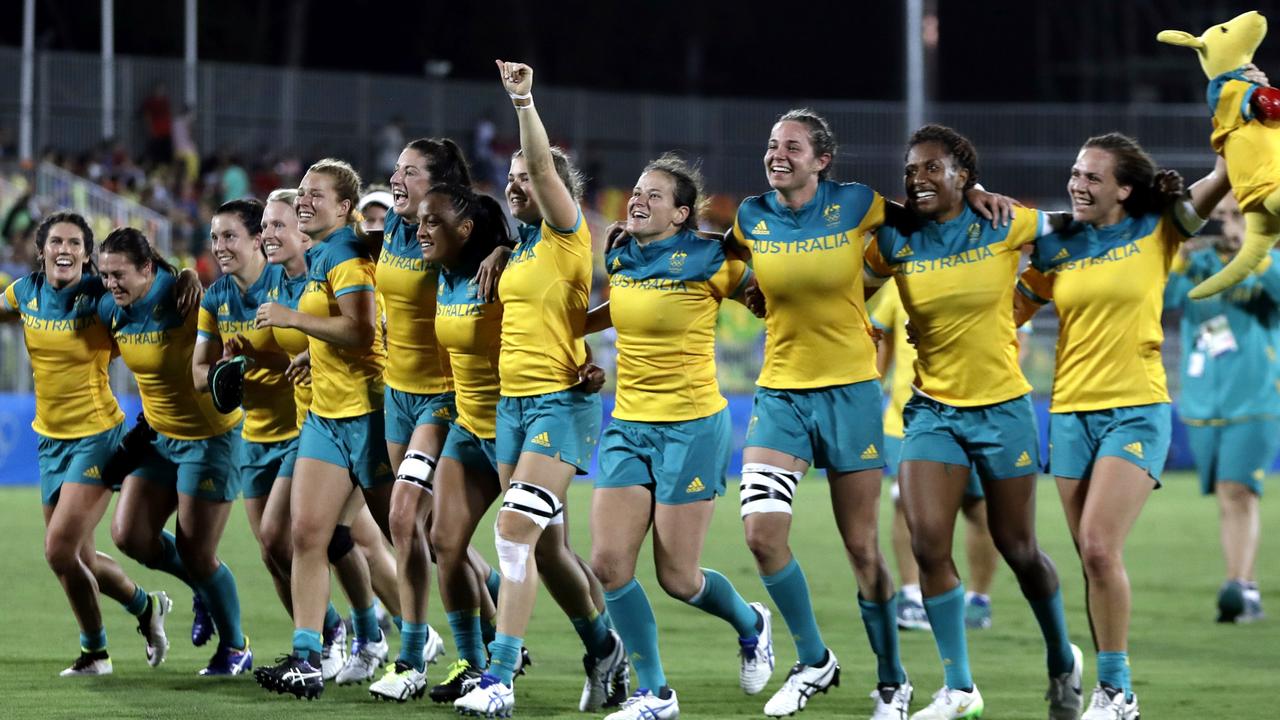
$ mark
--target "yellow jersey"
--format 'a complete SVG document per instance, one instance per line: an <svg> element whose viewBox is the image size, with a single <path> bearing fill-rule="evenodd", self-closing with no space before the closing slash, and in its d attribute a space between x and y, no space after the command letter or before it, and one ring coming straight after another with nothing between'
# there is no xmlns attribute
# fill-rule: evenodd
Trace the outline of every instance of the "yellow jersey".
<svg viewBox="0 0 1280 720"><path fill-rule="evenodd" d="M632 239L606 253L606 265L610 278L610 312L617 335L617 391L613 417L629 421L666 422L700 419L716 413L728 406L718 387L715 357L715 330L721 300L738 295L751 275L744 261L726 258L721 243L701 238L687 229L671 237L643 245Z"/></svg>
<svg viewBox="0 0 1280 720"><path fill-rule="evenodd" d="M1264 210L1262 202L1280 186L1280 124L1256 118L1250 106L1252 95L1258 86L1246 80L1240 71L1233 71L1214 79L1209 86L1208 99L1212 120L1211 144L1215 152L1228 160L1227 168L1232 190L1242 211Z"/></svg>
<svg viewBox="0 0 1280 720"><path fill-rule="evenodd" d="M222 343L238 334L243 335L258 352L283 352L276 343L272 328L255 329L256 310L261 303L280 302L281 280L285 272L280 265L267 265L254 283L242 293L230 275L223 275L206 290L199 309L198 337ZM296 437L299 429L293 388L282 371L255 366L247 369L244 375L243 407L246 414L241 436L246 440L261 443L276 442Z"/></svg>
<svg viewBox="0 0 1280 720"><path fill-rule="evenodd" d="M375 274L377 291L383 303L386 317L386 357L385 376L386 384L396 390L417 394L438 394L452 389L448 358L438 347L435 329L435 310L439 265L424 261L416 236L418 225L410 225L394 212L387 212L383 243Z"/></svg>
<svg viewBox="0 0 1280 720"><path fill-rule="evenodd" d="M319 417L335 419L358 416L381 410L383 405L385 351L379 334L369 348L346 349L312 337L308 341L312 370L312 394L310 410ZM338 317L341 313L336 298L355 292L374 292L375 268L354 232L345 226L307 250L308 268L307 285L299 300L298 311L318 317ZM375 330L380 323L375 316Z"/></svg>
<svg viewBox="0 0 1280 720"><path fill-rule="evenodd" d="M869 335L870 323L864 303L863 258L867 236L883 223L885 202L880 195L862 184L821 181L813 200L797 211L781 205L776 191L743 200L737 212L731 237L751 250L752 266L767 305L765 355L758 385L775 389L803 389L844 385L876 378L875 347Z"/></svg>
<svg viewBox="0 0 1280 720"><path fill-rule="evenodd" d="M908 319L895 282L885 284L869 301L870 318L874 326L889 334L893 349L893 365L888 378L889 399L884 412L884 432L886 436L900 438L904 436L903 408L912 395L913 380L915 376L914 365L917 356L915 347L907 340L906 326Z"/></svg>
<svg viewBox="0 0 1280 720"><path fill-rule="evenodd" d="M1016 332L1013 320L1013 298L1022 247L1048 231L1048 222L1039 211L1016 207L1011 225L994 228L967 205L956 218L942 223L905 216L881 227L866 253L867 270L880 277L893 277L908 317L919 332L914 383L922 394L944 404L959 407L991 405L1024 395L1032 389L1019 367Z"/></svg>
<svg viewBox="0 0 1280 720"><path fill-rule="evenodd" d="M1018 284L1018 290L1037 302L1055 304L1059 323L1051 412L1078 412L1170 402L1161 354L1163 294L1172 260L1180 243L1189 235L1171 213L1127 217L1117 224L1099 228L1075 222L1067 230L1038 239L1030 264Z"/></svg>
<svg viewBox="0 0 1280 720"><path fill-rule="evenodd" d="M272 333L275 344L288 354L291 360L309 349L309 338L299 330L291 328L272 327ZM297 311L299 301L307 283L307 276L305 272L297 277L289 277L286 273L282 273L279 279L278 302ZM296 406L297 426L300 428L310 407L311 399L311 386L309 382L305 384L293 384L294 401Z"/></svg>
<svg viewBox="0 0 1280 720"><path fill-rule="evenodd" d="M8 286L0 297L0 308L20 314L34 379L36 414L31 426L40 435L56 439L73 439L91 436L116 427L123 421L124 415L110 389L108 371L113 345L109 332L98 316L98 304L103 297L110 298L99 277L85 273L76 284L62 289L55 289L42 271L19 279Z"/></svg>
<svg viewBox="0 0 1280 720"><path fill-rule="evenodd" d="M543 220L539 225L522 225L519 229L519 239L499 282L499 294L504 307L502 328L503 350L500 361L502 396L523 397L562 391L579 384L578 371L587 358L583 336L592 275L592 248L590 231L579 209L577 221L571 229L554 228Z"/></svg>
<svg viewBox="0 0 1280 720"><path fill-rule="evenodd" d="M440 271L435 324L437 338L441 346L448 354L448 360L453 370L457 423L480 438L491 439L496 435L496 408L500 395L500 358L502 347L503 307L501 303L485 301L480 295L478 286L471 280L474 273L465 274Z"/></svg>
<svg viewBox="0 0 1280 720"><path fill-rule="evenodd" d="M126 307L118 306L110 294L104 295L98 305L100 319L110 330L126 365L133 373L138 386L146 419L157 432L173 439L186 440L206 439L224 434L237 426L244 416L240 408L229 414L223 414L214 409L210 393L196 393L192 376L192 363L197 331L197 313L190 313L185 319L177 310L174 274L158 268L151 287L145 296Z"/></svg>

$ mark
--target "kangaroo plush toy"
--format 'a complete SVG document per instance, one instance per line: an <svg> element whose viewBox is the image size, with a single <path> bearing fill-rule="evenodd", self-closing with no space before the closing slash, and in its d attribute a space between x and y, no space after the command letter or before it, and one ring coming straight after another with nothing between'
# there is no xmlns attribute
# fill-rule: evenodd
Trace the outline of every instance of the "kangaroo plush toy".
<svg viewBox="0 0 1280 720"><path fill-rule="evenodd" d="M1243 77L1242 67L1250 63L1267 30L1267 21L1259 12L1251 11L1209 28L1198 37L1182 31L1164 30L1156 38L1161 42L1195 49L1209 82L1207 98L1212 118L1211 146L1225 160L1233 193L1245 215L1246 235L1239 253L1223 269L1194 288L1189 295L1195 300L1215 294L1243 280L1266 256L1280 235L1280 90L1255 84Z"/></svg>

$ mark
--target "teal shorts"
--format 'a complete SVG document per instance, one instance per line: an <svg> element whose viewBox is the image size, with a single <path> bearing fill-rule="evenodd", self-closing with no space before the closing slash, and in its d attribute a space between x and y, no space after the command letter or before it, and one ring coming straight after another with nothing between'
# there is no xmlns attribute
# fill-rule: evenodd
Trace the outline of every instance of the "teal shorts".
<svg viewBox="0 0 1280 720"><path fill-rule="evenodd" d="M55 506L63 483L74 483L106 487L101 476L102 469L122 440L126 432L123 421L113 428L87 437L71 439L57 439L38 435L38 462L42 503L47 506Z"/></svg>
<svg viewBox="0 0 1280 720"><path fill-rule="evenodd" d="M896 478L900 461L903 444L903 438L886 435L884 440L886 465L885 474L887 478ZM985 495L976 469L971 466L969 476L969 481L964 493L966 497L976 499L984 499Z"/></svg>
<svg viewBox="0 0 1280 720"><path fill-rule="evenodd" d="M901 460L922 460L971 467L978 477L993 480L1013 478L1036 473L1039 468L1039 438L1034 408L1029 394L1000 403L974 407L958 407L945 404L917 394L907 401L903 413L906 430Z"/></svg>
<svg viewBox="0 0 1280 720"><path fill-rule="evenodd" d="M596 489L638 486L649 487L657 504L674 505L710 499L725 493L725 478L731 453L732 432L728 407L712 415L695 420L672 422L642 422L614 419L601 436L600 473L594 484Z"/></svg>
<svg viewBox="0 0 1280 720"><path fill-rule="evenodd" d="M496 431L496 455L499 463L515 466L522 452L532 452L554 457L577 468L578 474L586 474L599 437L603 411L599 394L570 389L540 395L521 397L501 397L497 406Z"/></svg>
<svg viewBox="0 0 1280 720"><path fill-rule="evenodd" d="M1150 405L1077 412L1051 414L1049 460L1046 470L1056 476L1071 479L1082 479L1089 477L1097 458L1107 456L1122 458L1144 469L1158 486L1171 441L1171 409L1168 402Z"/></svg>
<svg viewBox="0 0 1280 720"><path fill-rule="evenodd" d="M456 422L451 424L440 456L454 459L464 466L493 472L497 471L496 443L494 439L481 438Z"/></svg>
<svg viewBox="0 0 1280 720"><path fill-rule="evenodd" d="M456 417L455 400L455 393L451 391L437 394L420 394L405 392L386 386L384 390L385 436L386 441L402 445L408 444L415 429L423 425L433 425L446 426Z"/></svg>
<svg viewBox="0 0 1280 720"><path fill-rule="evenodd" d="M264 443L244 440L242 439L239 448L238 466L243 497L247 499L264 497L269 495L276 479L292 477L298 450L298 437L280 441Z"/></svg>
<svg viewBox="0 0 1280 720"><path fill-rule="evenodd" d="M1198 470L1202 494L1213 494L1218 482L1232 482L1241 484L1260 497L1263 491L1262 480L1280 450L1280 418L1259 418L1214 425L1185 419L1190 447Z"/></svg>
<svg viewBox="0 0 1280 720"><path fill-rule="evenodd" d="M348 470L353 481L366 489L394 481L395 476L391 468L385 441L383 412L378 411L347 418L323 418L309 411L302 426L298 446L298 457L319 460Z"/></svg>
<svg viewBox="0 0 1280 720"><path fill-rule="evenodd" d="M752 413L745 440L745 447L762 447L782 452L803 460L815 467L838 473L884 468L881 385L875 379L853 384L813 389L782 390L758 387L754 395Z"/></svg>
<svg viewBox="0 0 1280 720"><path fill-rule="evenodd" d="M239 452L241 427L238 426L220 435L205 439L191 440L174 439L158 433L137 468L132 474L161 485L174 488L181 494L213 502L232 502L240 493L240 475L233 466Z"/></svg>

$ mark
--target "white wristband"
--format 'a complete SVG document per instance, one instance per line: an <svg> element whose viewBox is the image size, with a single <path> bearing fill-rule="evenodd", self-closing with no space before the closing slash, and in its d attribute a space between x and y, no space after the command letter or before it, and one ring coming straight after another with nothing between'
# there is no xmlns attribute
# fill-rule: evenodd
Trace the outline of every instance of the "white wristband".
<svg viewBox="0 0 1280 720"><path fill-rule="evenodd" d="M531 100L532 96L531 92L526 94L518 94L509 92L509 97L513 100Z"/></svg>
<svg viewBox="0 0 1280 720"><path fill-rule="evenodd" d="M513 104L516 110L521 110L530 109L534 107L534 104L531 99L526 105Z"/></svg>

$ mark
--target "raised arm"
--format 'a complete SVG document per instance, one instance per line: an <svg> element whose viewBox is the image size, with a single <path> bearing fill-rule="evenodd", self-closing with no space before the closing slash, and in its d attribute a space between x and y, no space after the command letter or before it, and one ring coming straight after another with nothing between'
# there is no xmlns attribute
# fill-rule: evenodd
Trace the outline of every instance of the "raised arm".
<svg viewBox="0 0 1280 720"><path fill-rule="evenodd" d="M496 60L503 84L516 108L523 154L533 193L545 221L554 228L565 229L574 228L578 219L578 207L570 191L556 172L548 135L534 105L532 94L533 70L526 64Z"/></svg>

